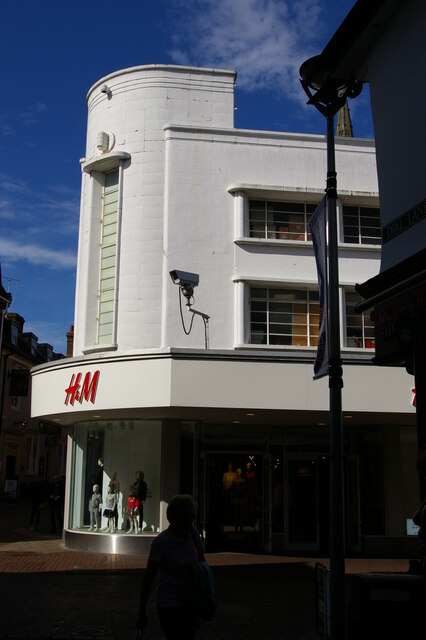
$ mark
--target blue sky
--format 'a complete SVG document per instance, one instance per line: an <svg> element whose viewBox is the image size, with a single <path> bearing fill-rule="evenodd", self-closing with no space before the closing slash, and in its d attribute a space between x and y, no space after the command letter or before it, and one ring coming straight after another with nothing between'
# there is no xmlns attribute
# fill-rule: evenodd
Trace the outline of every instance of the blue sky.
<svg viewBox="0 0 426 640"><path fill-rule="evenodd" d="M66 352L66 333L74 318L74 297L81 172L78 160L85 154L86 112L85 98L88 90L98 79L117 69L152 63L179 64L237 69L235 126L239 128L325 133L325 121L313 107L305 106L306 98L298 79L298 68L305 59L320 52L353 5L355 0L175 0L123 0L119 2L91 0L17 0L2 4L0 45L2 96L0 104L0 255L4 285L13 295L12 309L26 319L25 330L34 332L41 342L49 342L57 352ZM363 94L350 105L355 136L373 137L368 92L365 88Z"/></svg>

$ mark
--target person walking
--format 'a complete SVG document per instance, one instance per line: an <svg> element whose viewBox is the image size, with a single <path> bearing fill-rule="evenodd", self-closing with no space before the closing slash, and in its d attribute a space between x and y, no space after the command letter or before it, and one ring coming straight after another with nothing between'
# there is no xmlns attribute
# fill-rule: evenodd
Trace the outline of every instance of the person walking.
<svg viewBox="0 0 426 640"><path fill-rule="evenodd" d="M177 495L170 500L166 514L169 524L169 528L162 532L153 540L141 591L141 597L136 629L143 633L147 628L146 606L153 581L159 571L159 583L157 597L157 611L166 640L193 640L196 631L200 628L198 616L185 600L185 586L189 568L200 560L204 560L204 546L198 533L193 524L196 513L197 506L191 495Z"/></svg>
<svg viewBox="0 0 426 640"><path fill-rule="evenodd" d="M64 497L64 487L59 475L55 475L49 490L49 505L51 525L50 533L55 535L57 528L60 535L62 533L63 525Z"/></svg>

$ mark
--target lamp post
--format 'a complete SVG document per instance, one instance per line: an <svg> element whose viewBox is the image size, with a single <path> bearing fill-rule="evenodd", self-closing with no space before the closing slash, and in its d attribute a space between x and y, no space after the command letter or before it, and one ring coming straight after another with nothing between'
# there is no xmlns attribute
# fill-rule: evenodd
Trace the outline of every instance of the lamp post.
<svg viewBox="0 0 426 640"><path fill-rule="evenodd" d="M337 177L335 163L334 120L336 113L345 103L348 96L354 97L362 91L362 84L355 82L350 84L330 77L321 56L316 56L304 62L300 69L301 83L309 99L307 104L313 104L327 119L327 170L326 191L328 227L328 307L327 311L328 329L329 380L329 424L330 484L329 488L330 530L329 542L330 566L330 606L331 640L344 640L346 636L345 563L343 460L342 394L343 378L340 343L339 278L338 265L337 212Z"/></svg>

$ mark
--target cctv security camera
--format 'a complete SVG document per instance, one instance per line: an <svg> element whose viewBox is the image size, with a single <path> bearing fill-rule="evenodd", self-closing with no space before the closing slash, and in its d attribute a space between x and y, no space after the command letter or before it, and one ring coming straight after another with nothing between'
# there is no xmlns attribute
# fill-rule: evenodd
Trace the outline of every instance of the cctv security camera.
<svg viewBox="0 0 426 640"><path fill-rule="evenodd" d="M111 90L107 85L103 85L101 88L101 92L108 95L108 97L111 96Z"/></svg>
<svg viewBox="0 0 426 640"><path fill-rule="evenodd" d="M198 285L199 281L199 275L194 273L187 272L176 270L174 270L169 273L173 282L173 283L179 285L181 293L186 297L188 302L188 307L192 304L191 300L193 296L194 287Z"/></svg>
<svg viewBox="0 0 426 640"><path fill-rule="evenodd" d="M176 270L174 270L169 273L174 284L183 285L191 285L194 287L199 284L199 275L194 273L187 272Z"/></svg>

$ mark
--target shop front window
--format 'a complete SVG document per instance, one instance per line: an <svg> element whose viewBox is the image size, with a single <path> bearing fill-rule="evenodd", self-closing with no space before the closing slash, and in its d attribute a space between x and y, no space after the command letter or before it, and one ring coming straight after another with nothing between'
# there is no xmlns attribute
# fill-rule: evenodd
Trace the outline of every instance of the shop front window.
<svg viewBox="0 0 426 640"><path fill-rule="evenodd" d="M90 532L99 531L121 533L150 533L159 531L161 435L161 422L150 420L117 420L79 423L74 426L72 460L70 474L70 496L68 528ZM134 497L139 499L138 510L134 511Z"/></svg>

